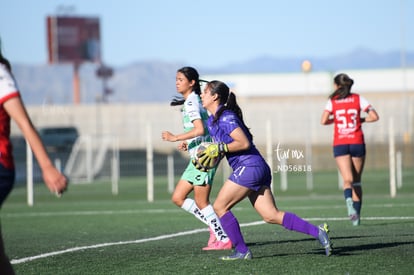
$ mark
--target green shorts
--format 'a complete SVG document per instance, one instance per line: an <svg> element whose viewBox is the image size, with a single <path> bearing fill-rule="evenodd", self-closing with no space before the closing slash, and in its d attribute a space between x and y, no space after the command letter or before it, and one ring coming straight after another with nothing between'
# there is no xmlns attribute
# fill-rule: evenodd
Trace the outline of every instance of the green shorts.
<svg viewBox="0 0 414 275"><path fill-rule="evenodd" d="M195 168L191 161L190 161L186 168L181 177L182 180L186 180L187 181L193 185L202 185L207 184L212 185L214 177L216 172L216 168L212 169L207 172L203 172Z"/></svg>

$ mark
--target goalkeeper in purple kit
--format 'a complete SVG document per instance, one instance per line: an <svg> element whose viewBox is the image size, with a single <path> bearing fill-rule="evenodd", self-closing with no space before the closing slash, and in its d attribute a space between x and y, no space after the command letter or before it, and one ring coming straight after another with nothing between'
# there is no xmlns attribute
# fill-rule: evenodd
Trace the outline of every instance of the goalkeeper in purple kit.
<svg viewBox="0 0 414 275"><path fill-rule="evenodd" d="M332 252L331 244L328 235L328 227L326 223L316 226L304 220L293 213L281 211L277 208L270 186L272 174L270 168L253 143L253 137L249 129L244 122L242 112L236 101L236 95L231 92L225 83L218 81L210 81L201 94L202 103L211 115L208 121L208 129L215 143L207 147L195 164L196 168L203 170L209 169L205 164L214 163L214 159L225 156L233 171L220 190L214 203L214 209L220 220L223 228L230 239L235 249L232 255L221 257L222 260L252 259L252 255L243 238L238 221L231 211L232 207L244 199L248 197L252 205L261 216L265 222L280 225L287 229L303 233L318 239L328 257Z"/></svg>

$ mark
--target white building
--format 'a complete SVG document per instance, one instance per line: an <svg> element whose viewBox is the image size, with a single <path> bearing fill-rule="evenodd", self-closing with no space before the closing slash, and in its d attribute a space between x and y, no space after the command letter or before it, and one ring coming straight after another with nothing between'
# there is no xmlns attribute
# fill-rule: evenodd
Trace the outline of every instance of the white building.
<svg viewBox="0 0 414 275"><path fill-rule="evenodd" d="M258 145L266 143L266 133L270 128L272 138L277 142L302 143L304 138L311 138L312 143L326 144L331 142L332 134L332 128L320 125L319 120L329 95L332 91L334 73L315 72L314 73L264 74L240 74L210 75L202 76L203 79L211 80L216 79L226 82L233 89L244 112L246 122L251 129L255 136L255 140ZM113 104L62 106L53 105L29 106L28 110L32 117L34 123L37 127L75 125L82 135L109 135L118 137L122 148L145 148L146 133L149 125L155 148L166 150L173 149L171 144L161 141L161 131L166 130L177 133L182 130L179 108L171 107L166 103L141 104L137 103L125 104ZM364 125L367 140L384 144L388 139L388 131L390 120L394 121L395 135L407 142L411 140L413 133L414 113L414 69L399 70L400 69L387 70L351 71L346 72L354 81L353 92L362 94L377 110L381 120L373 125ZM12 135L19 132L16 127L12 127Z"/></svg>

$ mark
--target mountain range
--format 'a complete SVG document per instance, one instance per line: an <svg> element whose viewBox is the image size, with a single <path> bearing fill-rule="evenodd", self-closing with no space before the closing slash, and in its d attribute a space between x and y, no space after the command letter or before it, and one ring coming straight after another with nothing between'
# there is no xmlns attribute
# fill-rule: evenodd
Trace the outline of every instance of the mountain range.
<svg viewBox="0 0 414 275"><path fill-rule="evenodd" d="M113 68L114 73L104 86L103 81L96 76L97 64L83 64L79 69L80 80L81 104L91 104L104 101L116 103L161 102L167 102L177 95L175 88L175 75L178 68L192 64L176 62L172 63L151 60L135 62L124 66ZM73 66L69 64L55 65L40 65L12 64L14 74L17 80L23 99L27 105L58 104L73 104ZM388 69L406 67L414 67L414 52L406 52L403 56L399 50L385 53L378 53L368 49L360 48L347 53L323 58L305 58L312 62L312 72L358 70ZM201 76L209 74L245 74L268 73L301 73L301 65L305 57L284 57L260 56L256 58L213 68L196 67ZM111 93L105 95L103 87L109 87Z"/></svg>

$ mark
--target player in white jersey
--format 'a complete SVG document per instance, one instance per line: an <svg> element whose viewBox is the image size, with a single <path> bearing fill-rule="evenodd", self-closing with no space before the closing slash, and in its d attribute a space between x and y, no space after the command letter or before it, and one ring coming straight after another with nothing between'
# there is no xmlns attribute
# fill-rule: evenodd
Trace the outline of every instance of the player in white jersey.
<svg viewBox="0 0 414 275"><path fill-rule="evenodd" d="M39 136L36 131L27 113L11 71L11 66L8 60L4 58L1 52L1 43L0 45L0 208L11 191L13 187L15 179L15 168L12 153L12 146L10 140L10 128L11 118L15 121L32 149L42 171L43 180L51 192L60 194L66 189L67 181L65 177L54 167ZM5 275L14 274L14 272L7 256L6 257L1 231L0 232L0 273Z"/></svg>
<svg viewBox="0 0 414 275"><path fill-rule="evenodd" d="M209 198L216 169L212 169L207 172L197 170L190 160L186 168L176 186L172 196L173 203L190 213L191 213L210 228L210 237L207 246L202 250L223 250L232 249L231 242L223 230L219 219L210 203ZM162 139L166 141L175 142L179 141L178 149L184 151L188 152L191 159L197 147L202 141L211 141L206 124L208 117L208 113L202 106L200 96L201 91L200 86L199 74L193 67L183 67L176 72L176 87L182 98L175 98L171 103L172 106L183 105L181 110L183 122L184 132L176 135L168 131L162 131ZM187 197L193 190L194 199Z"/></svg>

